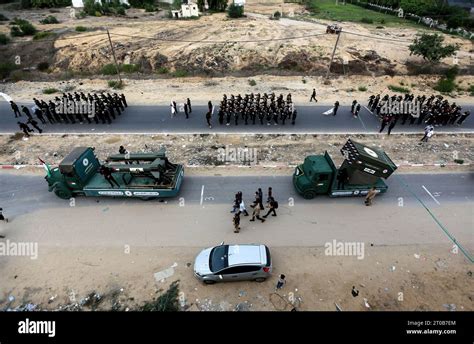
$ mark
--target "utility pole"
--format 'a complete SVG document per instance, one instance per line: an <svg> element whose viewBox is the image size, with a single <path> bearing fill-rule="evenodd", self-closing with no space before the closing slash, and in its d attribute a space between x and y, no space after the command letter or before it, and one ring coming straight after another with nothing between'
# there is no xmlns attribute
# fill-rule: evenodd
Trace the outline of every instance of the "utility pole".
<svg viewBox="0 0 474 344"><path fill-rule="evenodd" d="M342 32L342 28L338 34L337 38L332 54L330 63L328 69L326 77L327 80L329 77L331 67L335 53L339 40L340 36Z"/></svg>
<svg viewBox="0 0 474 344"><path fill-rule="evenodd" d="M112 52L118 76L120 84L121 86L122 82L121 76L120 74L120 70L117 61L113 45L111 39L110 34L108 29L107 28L107 33L108 37Z"/></svg>

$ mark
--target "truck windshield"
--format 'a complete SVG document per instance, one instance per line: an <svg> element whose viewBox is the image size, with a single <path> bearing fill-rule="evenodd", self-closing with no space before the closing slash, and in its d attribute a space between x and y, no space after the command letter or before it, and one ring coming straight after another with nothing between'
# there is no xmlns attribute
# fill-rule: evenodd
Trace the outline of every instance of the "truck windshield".
<svg viewBox="0 0 474 344"><path fill-rule="evenodd" d="M228 265L228 245L220 245L222 246L217 246L213 248L210 254L210 262L209 260L210 269L212 272L216 272L221 270L227 267Z"/></svg>

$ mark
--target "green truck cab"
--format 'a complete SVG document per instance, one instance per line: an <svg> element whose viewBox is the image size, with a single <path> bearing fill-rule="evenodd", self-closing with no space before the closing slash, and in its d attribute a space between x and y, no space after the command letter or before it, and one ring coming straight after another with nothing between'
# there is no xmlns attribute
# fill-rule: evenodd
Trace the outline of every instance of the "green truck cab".
<svg viewBox="0 0 474 344"><path fill-rule="evenodd" d="M306 199L312 199L318 195L329 195L330 197L353 196L357 196L366 195L371 188L375 186L377 193L383 193L387 191L388 187L383 180L389 177L397 168L396 166L384 151L362 145L349 139L340 151L345 158L340 168L338 170L327 151L322 155L312 155L305 158L304 162L296 167L293 176L293 183L296 191Z"/></svg>
<svg viewBox="0 0 474 344"><path fill-rule="evenodd" d="M184 166L177 164L172 164L166 157L164 149L155 153L138 153L113 155L107 158L106 162L102 164L96 156L92 147L77 147L63 159L59 166L51 169L46 165L47 174L45 178L48 183L48 189L62 199L67 199L77 196L109 196L145 199L175 197L179 192L184 176ZM101 166L107 166L112 172L112 176L119 185L112 187L99 170Z"/></svg>

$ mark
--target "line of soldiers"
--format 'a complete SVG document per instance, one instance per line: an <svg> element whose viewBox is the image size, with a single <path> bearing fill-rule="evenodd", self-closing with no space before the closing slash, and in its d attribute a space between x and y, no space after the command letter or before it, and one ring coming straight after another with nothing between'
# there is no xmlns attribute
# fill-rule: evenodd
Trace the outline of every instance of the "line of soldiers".
<svg viewBox="0 0 474 344"><path fill-rule="evenodd" d="M32 109L33 115L29 108L25 106L21 106L21 110L15 102L9 101L16 118L22 117L22 113L28 118L27 123L17 122L21 130L29 137L28 133L34 131L27 125L30 125L40 133L43 131L38 127L38 123L33 116L34 115L42 124L55 124L62 123L69 124L82 123L86 121L90 124L94 121L98 125L100 120L104 124L111 124L121 113L128 106L124 94L119 95L115 93L112 95L108 93L94 94L87 94L74 92L74 94L68 93L63 93L61 98L57 97L47 103L45 100L40 100L33 98L35 105Z"/></svg>
<svg viewBox="0 0 474 344"><path fill-rule="evenodd" d="M387 124L389 124L388 135L398 122L403 126L406 122L419 125L423 123L434 126L461 125L470 114L469 110L462 112L462 107L458 105L454 102L451 104L440 95L427 97L424 95L415 97L413 94L405 94L405 96L397 95L390 96L386 94L382 99L379 93L378 95L369 96L368 108L379 116L382 120L381 128L379 132L382 132ZM393 110L395 106L396 110L394 114Z"/></svg>
<svg viewBox="0 0 474 344"><path fill-rule="evenodd" d="M260 93L254 94L246 94L243 98L239 93L237 96L231 95L229 99L224 93L218 112L218 120L220 125L226 124L228 127L232 121L235 125L239 125L239 117L245 125L251 124L255 125L257 122L261 125L267 124L268 125L276 125L280 124L284 125L288 119L294 126L297 116L297 112L291 98L291 94L286 95L286 101L281 93L277 98L274 93L267 95L265 92L262 97ZM209 110L212 111L212 103Z"/></svg>

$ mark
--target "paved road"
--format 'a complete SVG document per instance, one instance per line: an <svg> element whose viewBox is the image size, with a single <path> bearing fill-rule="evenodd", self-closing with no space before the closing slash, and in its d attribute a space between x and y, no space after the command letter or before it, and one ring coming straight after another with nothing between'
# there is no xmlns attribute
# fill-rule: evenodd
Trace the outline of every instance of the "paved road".
<svg viewBox="0 0 474 344"><path fill-rule="evenodd" d="M377 197L372 208L364 207L362 198L348 198L334 199L324 196L311 200L305 200L294 192L290 177L187 177L179 197L165 202L116 198L78 198L74 208L48 191L42 176L29 176L0 172L0 205L13 220L8 236L17 240L33 240L56 245L108 245L132 242L136 245L189 246L204 246L220 240L232 240L229 212L235 191L241 190L248 207L256 189L261 186L264 191L271 185L280 204L278 221L270 219L269 224L251 224L258 230L242 233L242 240L252 242L263 241L282 246L302 246L321 245L330 240L364 241L387 245L405 245L435 243L446 244L447 250L452 244L451 236L473 255L474 251L473 216L474 174L396 174L387 181L389 188L387 193ZM243 225L248 228L249 224L245 219ZM184 208L178 205L184 200Z"/></svg>
<svg viewBox="0 0 474 344"><path fill-rule="evenodd" d="M359 201L355 198L350 197L336 198L321 196L311 200L305 200L295 192L290 176L276 176L210 177L187 176L179 196L183 198L190 203L195 203L204 204L231 204L236 191L242 191L248 203L253 199L254 192L261 186L265 193L268 186L272 186L276 198L283 201L293 198L296 202L304 204L352 204ZM412 192L424 202L429 207L439 207L443 204L454 202L467 203L474 201L474 173L455 173L453 174L395 174L385 182L390 187L388 192L377 197L377 203L386 204L398 204L400 197L404 198L404 204L409 205L419 204ZM54 194L47 191L47 184L43 177L35 175L18 175L7 172L0 172L0 204L13 215L19 215L42 208L62 206L68 202L57 198ZM124 198L91 198L83 197L76 201L82 206L94 206L99 199L102 207L104 205L123 204ZM142 200L128 199L126 203L143 204ZM168 203L179 203L179 198L166 200ZM149 202L161 202L153 200Z"/></svg>
<svg viewBox="0 0 474 344"><path fill-rule="evenodd" d="M177 117L171 118L168 106L152 106L130 105L122 115L110 125L80 124L69 125L65 124L47 125L43 126L45 133L188 133L371 133L378 132L380 125L379 119L364 108L361 110L359 118L353 118L350 113L350 106L341 107L336 116L325 116L321 114L331 106L297 106L298 112L297 123L293 126L287 122L285 126L281 125L245 125L241 120L238 126L233 125L227 126L217 124L217 108L213 120L214 128L208 129L204 116L207 106L195 106L189 119L185 119L184 113L180 113ZM17 124L9 106L6 102L0 101L0 133L11 133L19 131ZM437 127L435 132L474 132L474 115L468 117L462 126ZM398 125L394 128L393 133L402 132L423 132L423 125ZM474 105L464 108L474 112ZM33 104L21 104L31 107Z"/></svg>

